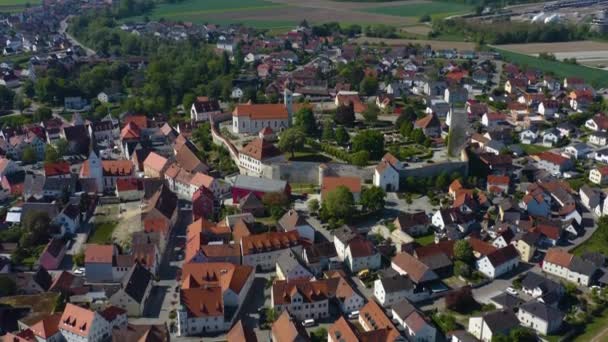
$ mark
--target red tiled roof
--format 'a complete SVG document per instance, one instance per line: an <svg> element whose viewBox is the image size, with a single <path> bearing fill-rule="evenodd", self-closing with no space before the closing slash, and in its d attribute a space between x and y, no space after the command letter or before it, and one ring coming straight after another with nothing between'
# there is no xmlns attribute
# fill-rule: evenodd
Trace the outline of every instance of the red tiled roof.
<svg viewBox="0 0 608 342"><path fill-rule="evenodd" d="M236 106L233 112L233 116L249 116L252 120L271 119L287 119L288 115L287 108L282 104L240 104Z"/></svg>
<svg viewBox="0 0 608 342"><path fill-rule="evenodd" d="M85 247L85 263L112 263L114 252L114 247L111 245L87 244Z"/></svg>
<svg viewBox="0 0 608 342"><path fill-rule="evenodd" d="M567 158L555 153L547 151L545 151L537 155L539 159L544 160L557 165L562 165L567 162L571 160Z"/></svg>
<svg viewBox="0 0 608 342"><path fill-rule="evenodd" d="M285 232L271 232L247 236L243 236L241 240L242 254L245 255L261 253L288 248L299 244L299 233L295 230Z"/></svg>
<svg viewBox="0 0 608 342"><path fill-rule="evenodd" d="M56 176L61 175L65 175L70 174L70 165L69 163L64 161L59 161L61 162L49 163L45 163L44 166L45 176L48 177Z"/></svg>
<svg viewBox="0 0 608 342"><path fill-rule="evenodd" d="M69 303L67 303L60 320L59 328L81 337L88 337L95 317L95 312Z"/></svg>
<svg viewBox="0 0 608 342"><path fill-rule="evenodd" d="M548 262L554 264L567 268L569 268L572 260L573 256L567 252L558 248L552 248L548 249L543 262Z"/></svg>
<svg viewBox="0 0 608 342"><path fill-rule="evenodd" d="M240 152L256 160L261 161L266 159L275 157L281 155L281 152L271 143L261 138L256 138L244 147L242 148Z"/></svg>
<svg viewBox="0 0 608 342"><path fill-rule="evenodd" d="M324 197L330 192L334 190L340 186L345 186L350 192L355 193L360 193L362 185L361 184L361 179L358 177L339 177L327 176L323 178L322 182L321 193L322 197Z"/></svg>

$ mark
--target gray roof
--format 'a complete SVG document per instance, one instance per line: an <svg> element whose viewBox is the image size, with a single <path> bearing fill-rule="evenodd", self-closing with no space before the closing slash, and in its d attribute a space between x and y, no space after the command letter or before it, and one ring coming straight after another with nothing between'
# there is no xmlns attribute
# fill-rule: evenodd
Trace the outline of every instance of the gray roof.
<svg viewBox="0 0 608 342"><path fill-rule="evenodd" d="M535 301L531 301L521 306L519 309L529 313L547 322L555 321L559 322L564 318L564 314L559 310L553 307L541 302Z"/></svg>
<svg viewBox="0 0 608 342"><path fill-rule="evenodd" d="M147 288L150 284L152 280L152 274L145 268L138 263L135 263L133 266L125 276L122 283L122 287L127 295L137 302L137 303L141 303L144 298L145 293Z"/></svg>
<svg viewBox="0 0 608 342"><path fill-rule="evenodd" d="M519 320L511 309L504 309L490 312L484 315L483 319L493 334L504 333L518 326L519 326Z"/></svg>
<svg viewBox="0 0 608 342"><path fill-rule="evenodd" d="M574 256L570 264L570 270L583 275L592 276L599 269L592 263L584 260L580 257L576 256Z"/></svg>
<svg viewBox="0 0 608 342"><path fill-rule="evenodd" d="M51 220L55 218L58 215L59 211L57 204L53 203L44 203L32 202L28 202L23 204L22 210L22 214L21 216L22 220L31 212L46 212Z"/></svg>
<svg viewBox="0 0 608 342"><path fill-rule="evenodd" d="M333 231L334 237L336 238L344 244L348 243L350 241L358 235L352 228L346 225L343 225L343 226Z"/></svg>
<svg viewBox="0 0 608 342"><path fill-rule="evenodd" d="M391 307L395 314L401 318L404 319L409 316L412 312L416 311L416 309L410 302L406 300L402 300L395 304Z"/></svg>
<svg viewBox="0 0 608 342"><path fill-rule="evenodd" d="M76 185L76 180L75 176L68 178L47 178L44 183L43 190L46 191L63 191L64 189L70 193L74 193Z"/></svg>
<svg viewBox="0 0 608 342"><path fill-rule="evenodd" d="M283 192L287 186L287 182L282 180L275 180L271 179L248 176L242 175L238 175L235 180L234 187L249 190L258 191L266 193L271 192Z"/></svg>
<svg viewBox="0 0 608 342"><path fill-rule="evenodd" d="M509 308L511 309L519 306L525 302L521 300L521 299L508 293L503 293L489 299L493 302L499 305L504 308Z"/></svg>
<svg viewBox="0 0 608 342"><path fill-rule="evenodd" d="M522 288L532 290L536 288L540 288L544 295L552 292L558 293L562 293L562 285L559 283L542 275L532 272L528 272L521 282Z"/></svg>
<svg viewBox="0 0 608 342"><path fill-rule="evenodd" d="M24 187L23 194L26 199L32 196L43 196L43 189L45 182L45 177L41 175L30 174L26 174L24 182Z"/></svg>
<svg viewBox="0 0 608 342"><path fill-rule="evenodd" d="M398 274L394 274L396 275L386 276L382 277L379 279L386 293L392 293L407 290L412 290L415 286L411 280L408 276Z"/></svg>
<svg viewBox="0 0 608 342"><path fill-rule="evenodd" d="M280 254L280 255L277 259L276 263L283 271L283 273L287 273L291 270L295 269L298 265L303 267L297 258L294 252L289 249Z"/></svg>
<svg viewBox="0 0 608 342"><path fill-rule="evenodd" d="M444 253L437 253L420 258L420 261L427 266L430 270L435 270L451 266L452 262L448 256Z"/></svg>

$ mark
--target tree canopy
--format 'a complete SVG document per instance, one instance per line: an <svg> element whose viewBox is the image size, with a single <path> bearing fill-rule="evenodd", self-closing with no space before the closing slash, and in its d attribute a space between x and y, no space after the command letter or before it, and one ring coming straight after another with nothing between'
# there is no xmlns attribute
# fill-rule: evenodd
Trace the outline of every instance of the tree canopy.
<svg viewBox="0 0 608 342"><path fill-rule="evenodd" d="M352 147L354 152L363 151L368 151L371 159L378 159L382 157L384 150L384 138L382 133L376 130L365 130L357 134L353 139Z"/></svg>
<svg viewBox="0 0 608 342"><path fill-rule="evenodd" d="M340 220L350 218L354 212L354 198L349 189L344 186L340 186L335 189L326 195L322 202L321 215L324 220L332 218Z"/></svg>

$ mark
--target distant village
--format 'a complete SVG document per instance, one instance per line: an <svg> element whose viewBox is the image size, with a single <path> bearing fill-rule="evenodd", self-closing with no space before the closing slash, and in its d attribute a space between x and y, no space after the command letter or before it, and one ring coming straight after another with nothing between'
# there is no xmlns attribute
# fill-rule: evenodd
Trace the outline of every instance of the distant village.
<svg viewBox="0 0 608 342"><path fill-rule="evenodd" d="M0 129L0 332L7 341L160 341L179 340L276 341L551 341L578 335L608 298L606 258L608 159L608 118L605 114L605 93L575 75L561 78L503 61L498 52L434 49L430 46L356 44L341 32L319 37L306 22L284 34L266 35L245 27L150 21L124 24L118 29L136 36L154 36L167 41L200 39L248 70L232 81L228 99L198 93L188 105L175 108L181 119L173 123L170 113L112 113L96 118L90 115L96 105L117 106L130 95L118 89L105 89L92 98L65 96L49 118L21 125L4 124ZM108 2L47 1L18 13L0 16L0 86L17 93L49 68L60 64L68 72L78 65L122 61L132 70L147 68L148 58L101 55L89 51L66 33L67 18L84 9L109 7ZM4 116L36 117L36 102L21 112L3 111ZM268 100L260 104L246 97L252 89ZM357 65L361 66L360 84L352 84Z"/></svg>

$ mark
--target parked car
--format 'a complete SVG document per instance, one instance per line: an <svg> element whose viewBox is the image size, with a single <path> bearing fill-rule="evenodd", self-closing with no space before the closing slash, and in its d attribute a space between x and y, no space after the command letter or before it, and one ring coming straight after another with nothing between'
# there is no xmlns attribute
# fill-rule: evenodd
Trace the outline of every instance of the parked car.
<svg viewBox="0 0 608 342"><path fill-rule="evenodd" d="M514 296L518 294L517 290L516 290L512 287L508 287L506 290L506 292L512 295L514 295Z"/></svg>

